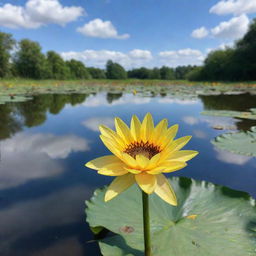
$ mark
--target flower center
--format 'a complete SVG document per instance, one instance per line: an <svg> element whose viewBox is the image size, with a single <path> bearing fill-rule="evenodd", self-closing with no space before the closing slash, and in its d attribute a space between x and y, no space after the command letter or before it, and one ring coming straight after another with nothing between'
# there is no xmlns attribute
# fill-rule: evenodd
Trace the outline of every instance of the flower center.
<svg viewBox="0 0 256 256"><path fill-rule="evenodd" d="M129 145L124 151L124 153L126 153L133 157L135 160L136 156L137 155L142 155L150 159L155 155L161 152L160 147L155 145L148 142L144 142L140 141L141 142L134 142Z"/></svg>

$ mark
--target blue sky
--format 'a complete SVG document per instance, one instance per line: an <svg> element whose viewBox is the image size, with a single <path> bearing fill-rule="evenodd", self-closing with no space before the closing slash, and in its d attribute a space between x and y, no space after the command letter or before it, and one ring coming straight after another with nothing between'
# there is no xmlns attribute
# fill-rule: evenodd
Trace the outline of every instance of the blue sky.
<svg viewBox="0 0 256 256"><path fill-rule="evenodd" d="M27 38L37 41L41 44L43 51L54 50L60 53L66 59L74 58L81 60L88 66L96 66L103 67L107 59L112 59L128 68L143 66L149 67L166 65L173 66L191 64L200 64L210 50L232 45L235 40L242 37L246 32L250 22L256 15L256 0L250 0L156 0L33 0L0 0L0 31L12 33L16 39Z"/></svg>

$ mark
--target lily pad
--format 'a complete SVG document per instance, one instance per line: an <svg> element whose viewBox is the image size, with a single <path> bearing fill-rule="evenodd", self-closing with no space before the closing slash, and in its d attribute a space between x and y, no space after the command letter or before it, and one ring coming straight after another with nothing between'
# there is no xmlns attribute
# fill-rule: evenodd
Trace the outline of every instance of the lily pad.
<svg viewBox="0 0 256 256"><path fill-rule="evenodd" d="M229 133L218 136L212 141L213 144L219 148L225 150L229 151L233 153L249 156L256 156L256 127L252 127L251 130L252 131L233 133Z"/></svg>
<svg viewBox="0 0 256 256"><path fill-rule="evenodd" d="M154 194L150 196L150 206L152 246L153 256L165 256L169 255L176 256L217 256L221 255L230 256L256 256L256 212L255 201L250 198L248 194L202 181L196 181L192 179L173 177L170 181L176 192L179 203L177 207L170 206ZM106 188L102 190L96 190L91 200L86 202L87 207L86 211L88 224L95 230L108 229L116 234L99 241L101 251L104 256L143 256L143 237L141 193L136 185L135 185L122 194L109 202L105 203L103 199Z"/></svg>
<svg viewBox="0 0 256 256"><path fill-rule="evenodd" d="M24 102L32 99L31 97L20 95L14 96L2 95L4 96L0 96L0 104L3 104L11 102Z"/></svg>
<svg viewBox="0 0 256 256"><path fill-rule="evenodd" d="M247 112L233 111L217 110L213 110L205 111L201 112L202 115L215 116L231 117L236 118L247 119L256 120L256 114L255 109L250 109L252 110Z"/></svg>

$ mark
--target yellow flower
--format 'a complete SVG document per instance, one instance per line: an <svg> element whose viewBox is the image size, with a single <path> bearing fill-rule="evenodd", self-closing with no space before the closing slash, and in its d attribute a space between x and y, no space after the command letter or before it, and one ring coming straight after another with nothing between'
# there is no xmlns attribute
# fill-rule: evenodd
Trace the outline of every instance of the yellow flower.
<svg viewBox="0 0 256 256"><path fill-rule="evenodd" d="M174 125L168 128L168 123L165 118L154 127L152 116L149 112L141 123L136 115L132 116L130 128L119 118L115 118L115 122L116 132L101 124L100 129L101 133L100 137L105 145L113 154L97 158L87 163L86 167L97 170L99 174L110 176L117 176L110 185L105 195L105 201L109 201L135 183L146 193L150 194L154 192L165 201L172 205L177 205L177 200L174 192L166 177L161 173L170 173L182 169L187 165L186 162L196 156L199 152L190 150L179 150L186 145L192 136L187 136L174 140L178 129L178 125Z"/></svg>

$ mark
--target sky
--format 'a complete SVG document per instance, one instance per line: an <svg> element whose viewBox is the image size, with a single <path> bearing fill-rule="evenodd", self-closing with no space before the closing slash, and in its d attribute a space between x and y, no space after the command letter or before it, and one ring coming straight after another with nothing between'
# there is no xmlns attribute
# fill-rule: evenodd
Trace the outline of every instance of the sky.
<svg viewBox="0 0 256 256"><path fill-rule="evenodd" d="M73 58L83 61L86 66L104 67L107 60L111 59L129 69L143 66L148 67L159 67L164 65L174 67L181 65L200 65L211 50L218 49L223 49L227 46L232 46L236 40L242 37L247 31L250 23L256 16L256 0L118 0L0 0L0 31L11 33L16 40L27 38L39 42L44 53L50 50L58 52L66 60Z"/></svg>

